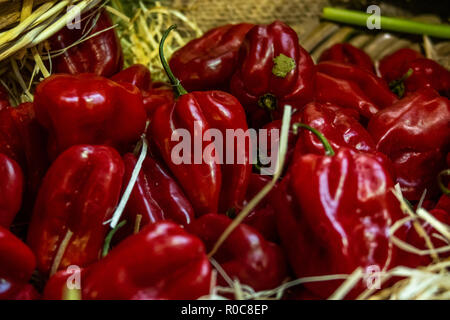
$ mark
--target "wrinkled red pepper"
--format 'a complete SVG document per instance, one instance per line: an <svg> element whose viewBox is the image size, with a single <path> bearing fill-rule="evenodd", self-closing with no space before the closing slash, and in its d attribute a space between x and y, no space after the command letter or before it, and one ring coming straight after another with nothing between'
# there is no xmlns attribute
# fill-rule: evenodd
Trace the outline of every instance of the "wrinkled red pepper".
<svg viewBox="0 0 450 320"><path fill-rule="evenodd" d="M365 128L359 122L358 112L352 109L341 108L333 104L327 103L311 102L300 113L300 117L299 121L314 128L322 133L329 142L335 151L342 147L350 148L358 151L371 152L375 152L375 144L372 138ZM305 154L312 153L320 155L324 153L325 149L322 143L313 133L308 130L301 130L298 134L295 154ZM292 122L295 123L296 119Z"/></svg>
<svg viewBox="0 0 450 320"><path fill-rule="evenodd" d="M328 147L326 156L310 154L295 158L289 172L271 199L277 210L277 224L282 242L290 260L290 264L297 277L318 276L333 274L351 274L357 267L361 267L366 271L372 266L378 267L380 271L391 267L391 255L395 255L395 251L389 240L389 229L391 224L402 216L399 204L391 191L393 184L388 171L373 155L342 148L333 156L332 148ZM306 284L305 286L320 297L327 298L343 282L338 280ZM362 283L357 291L363 290ZM356 291L352 291L353 296Z"/></svg>
<svg viewBox="0 0 450 320"><path fill-rule="evenodd" d="M72 232L60 262L59 269L74 264L82 267L97 260L103 245L105 235L108 229L104 224L111 216L117 204L120 194L124 169L123 161L117 151L107 146L95 146L81 145L72 147L60 155L54 162L47 173L40 189L29 228L27 241L37 257L37 268L44 274L48 274L55 263L55 256L64 239Z"/></svg>
<svg viewBox="0 0 450 320"><path fill-rule="evenodd" d="M126 239L111 251L105 258L85 269L81 273L81 281L82 299L88 300L97 299L106 300L110 299L119 300L179 300L196 299L209 293L211 278L211 268L202 242L196 237L189 234L176 224L169 222L159 222L147 226L138 233ZM67 279L70 274L65 271L61 271L53 276L49 281L44 291L44 297L48 299L61 299Z"/></svg>
<svg viewBox="0 0 450 320"><path fill-rule="evenodd" d="M17 162L23 171L25 184L25 191L23 204L23 208L25 213L31 212L33 203L39 187L42 180L48 167L48 158L45 149L47 141L47 137L45 131L37 121L33 104L31 103L24 103L14 108L10 107L0 111L0 153L4 154Z"/></svg>
<svg viewBox="0 0 450 320"><path fill-rule="evenodd" d="M369 119L382 109L390 106L398 100L384 81L372 73L356 66L331 61L327 61L318 64L316 67L317 71L316 78L316 99L320 102L329 102L345 108L351 108L357 110L364 118Z"/></svg>
<svg viewBox="0 0 450 320"><path fill-rule="evenodd" d="M286 265L284 256L280 248L273 243L267 241L254 229L244 224L240 224L229 236L215 254L214 257L226 273L231 279L236 278L242 283L250 286L257 291L268 289L272 289L280 285L287 275ZM188 231L198 236L205 244L207 250L211 250L219 238L230 224L232 220L224 215L214 214L208 214L201 217L188 226ZM219 285L227 285L226 281L220 276L218 280Z"/></svg>
<svg viewBox="0 0 450 320"><path fill-rule="evenodd" d="M333 104L327 103L311 102L304 107L301 111L298 111L292 115L291 123L303 123L317 130L323 134L336 152L343 147L349 148L357 151L366 152L374 154L388 167L393 177L394 175L392 165L387 157L381 153L376 151L375 143L369 133L359 122L360 117L357 110L346 108L341 108ZM292 158L311 153L319 155L324 154L324 147L320 140L309 130L291 130L289 135L288 146L288 151L286 157L286 164L288 168ZM264 127L266 129L277 129L281 130L281 121L277 120Z"/></svg>
<svg viewBox="0 0 450 320"><path fill-rule="evenodd" d="M331 61L339 62L357 66L364 70L369 71L375 74L375 69L372 61L370 57L363 50L359 49L348 43L338 43L329 48L322 53L318 61L318 62Z"/></svg>
<svg viewBox="0 0 450 320"><path fill-rule="evenodd" d="M411 68L412 72L413 73L404 80L405 88L405 93L414 92L423 88L431 88L437 91L443 96L450 97L450 72L445 68L433 60L424 58L417 59L408 64L408 68L405 73Z"/></svg>
<svg viewBox="0 0 450 320"><path fill-rule="evenodd" d="M408 69L408 64L418 58L423 58L423 55L421 53L409 48L402 48L387 56L380 60L379 65L379 70L382 77L389 83L390 83L403 77Z"/></svg>
<svg viewBox="0 0 450 320"><path fill-rule="evenodd" d="M393 162L397 176L397 181L401 185L403 195L409 200L419 200L423 192L427 188L427 196L432 197L438 193L437 175L444 168L446 155L448 151L450 139L450 101L444 97L439 96L433 89L423 89L404 98L392 106L383 110L371 119L368 128L376 143L377 150L387 155Z"/></svg>
<svg viewBox="0 0 450 320"><path fill-rule="evenodd" d="M238 52L246 34L253 26L252 24L244 23L234 25L230 24L212 29L199 38L190 41L186 45L174 52L169 62L171 69L176 77L180 80L183 87L189 91L206 90L228 89L229 82L236 68L237 62Z"/></svg>
<svg viewBox="0 0 450 320"><path fill-rule="evenodd" d="M194 212L192 207L178 184L170 175L165 167L155 159L147 156L142 165L142 167L133 190L128 201L122 218L127 221L129 226L133 226L138 214L142 215L141 227L142 226L164 220L170 220L184 226L188 225L194 218ZM132 154L126 154L123 158L125 166L124 187L128 184L137 162L136 157Z"/></svg>
<svg viewBox="0 0 450 320"><path fill-rule="evenodd" d="M51 49L55 51L66 50L52 59L52 66L55 73L79 74L82 73L94 73L101 76L109 77L121 70L123 66L123 54L120 42L114 29L111 29L112 23L110 18L106 10L102 10L97 19L97 12L91 11L81 17L80 28L69 29L68 26L64 28L49 39ZM66 49L83 38L91 36L97 33L101 33L94 37L81 41L71 48ZM86 35L85 30L90 30Z"/></svg>
<svg viewBox="0 0 450 320"><path fill-rule="evenodd" d="M442 95L450 98L450 72L442 66L433 60L423 57L420 53L413 50L405 48L397 51L390 55L383 58L380 62L379 69L382 76L400 96L412 92L425 88L431 88L437 91ZM398 86L403 86L398 88Z"/></svg>
<svg viewBox="0 0 450 320"><path fill-rule="evenodd" d="M261 108L270 113L273 118L280 119L285 105L290 104L294 110L301 107L312 100L314 95L314 64L308 53L299 45L298 36L294 30L278 20L269 25L258 25L252 28L247 34L240 50L237 71L233 76L230 84L232 94L236 96L246 109L250 117Z"/></svg>
<svg viewBox="0 0 450 320"><path fill-rule="evenodd" d="M146 116L141 94L135 86L125 83L117 83L108 79L90 74L74 75L56 75L49 77L39 84L36 89L34 105L36 110L36 116L38 120L49 132L49 153L53 158L63 151L71 146L79 144L104 144L112 146L120 150L126 150L139 139L145 128Z"/></svg>
<svg viewBox="0 0 450 320"><path fill-rule="evenodd" d="M213 212L225 212L232 208L238 208L242 205L245 195L249 177L251 172L250 155L248 148L234 146L234 150L224 150L223 157L224 163L229 153L233 152L235 160L234 164L219 164L213 156L202 156L206 148L217 153L223 151L217 149L215 142L201 148L201 159L195 159L192 147L196 139L202 141L205 131L211 128L219 130L225 138L227 129L240 129L245 132L247 128L246 118L243 108L237 99L227 93L219 91L211 91L187 93L172 74L162 53L165 38L173 28L171 27L166 32L161 42L160 53L164 67L179 96L173 105L164 104L155 111L149 131L149 140L154 142L165 162L191 202L197 215ZM180 143L172 140L173 131L178 129L184 129L188 131L192 140L188 142L191 150L184 150L183 159L187 159L187 163L175 163L172 157L173 148ZM242 164L236 162L240 159L243 159ZM199 129L194 129L197 123Z"/></svg>
<svg viewBox="0 0 450 320"><path fill-rule="evenodd" d="M24 184L22 171L18 164L15 161L0 153L0 195L1 193L0 202L0 226L8 228L19 210L22 203L23 183Z"/></svg>

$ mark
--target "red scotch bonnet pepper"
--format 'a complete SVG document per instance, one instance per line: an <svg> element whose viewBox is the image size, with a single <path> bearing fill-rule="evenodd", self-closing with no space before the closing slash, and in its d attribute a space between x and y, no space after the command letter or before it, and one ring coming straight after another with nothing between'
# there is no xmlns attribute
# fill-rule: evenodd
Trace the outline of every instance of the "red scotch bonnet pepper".
<svg viewBox="0 0 450 320"><path fill-rule="evenodd" d="M106 257L83 270L81 274L81 298L85 300L99 299L136 300L179 300L196 299L209 293L211 281L211 268L202 242L196 237L187 233L182 227L170 222L158 222L144 227L140 232L126 239L109 252ZM44 297L48 299L60 299L64 297L64 287L70 274L64 270L52 276L49 281L44 291Z"/></svg>
<svg viewBox="0 0 450 320"><path fill-rule="evenodd" d="M138 64L128 67L110 78L118 83L122 82L131 84L140 89L143 97L143 104L146 111L148 119L152 119L153 114L161 105L168 104L172 105L174 102L174 93L171 85L163 82L151 82L151 74L149 69L143 65Z"/></svg>
<svg viewBox="0 0 450 320"><path fill-rule="evenodd" d="M127 230L129 234L133 231L138 213L142 216L141 225L142 226L164 220L170 220L184 226L188 225L194 218L194 212L192 206L184 194L181 188L171 176L163 164L149 156L147 156L142 165L141 171L138 176L133 190L128 201L122 218L127 222ZM132 154L126 154L123 158L125 166L124 187L128 184L138 159Z"/></svg>
<svg viewBox="0 0 450 320"><path fill-rule="evenodd" d="M111 217L119 199L124 171L124 164L119 154L112 148L105 146L95 146L81 145L69 148L56 159L50 168L45 177L37 198L29 228L27 241L37 258L37 268L43 274L49 274L73 264L83 267L97 260L100 254L108 227L103 224Z"/></svg>
<svg viewBox="0 0 450 320"><path fill-rule="evenodd" d="M214 156L203 156L199 163L195 158L192 151L183 150L183 159L188 159L187 163L175 163L172 156L173 148L180 143L172 139L174 130L184 129L189 131L192 140L203 139L205 131L211 128L218 129L225 138L227 129L240 129L245 132L247 128L246 118L243 108L237 99L227 93L219 91L208 91L187 93L173 75L165 60L163 53L163 47L165 39L174 26L166 31L161 42L160 49L160 54L163 65L170 79L178 93L178 97L175 103L171 105L167 104L161 106L154 113L148 135L149 140L155 144L165 162L174 176L180 184L192 204L197 215L218 211L225 212L230 209L242 207L251 170L250 155L248 148L238 148L234 145L234 150L226 150L223 159L227 159L227 153L232 151L236 159L243 159L242 164L235 162L231 164L220 164ZM214 142L202 148L202 155L207 148L217 154L218 151ZM196 124L200 130L195 130ZM189 146L194 142L189 141Z"/></svg>
<svg viewBox="0 0 450 320"><path fill-rule="evenodd" d="M169 62L170 67L175 76L180 80L184 88L189 91L199 90L228 89L229 82L236 68L238 52L244 38L247 33L253 26L252 24L244 23L234 25L230 24L215 28L209 31L199 38L191 41L184 46L173 53Z"/></svg>
<svg viewBox="0 0 450 320"><path fill-rule="evenodd" d="M38 121L46 128L49 134L49 153L53 159L60 153L71 146L79 144L107 144L120 150L129 149L139 138L144 131L146 120L146 114L139 89L130 84L122 82L120 84L108 79L90 74L82 74L78 75L53 75L41 82L36 89L34 104Z"/></svg>
<svg viewBox="0 0 450 320"><path fill-rule="evenodd" d="M351 108L357 110L364 118L369 119L382 109L392 105L397 99L395 95L390 91L388 86L383 79L379 78L371 72L357 66L331 61L320 62L316 67L317 71L316 78L316 99L320 102L329 102L345 108Z"/></svg>
<svg viewBox="0 0 450 320"><path fill-rule="evenodd" d="M369 123L368 129L375 141L377 150L387 155L393 162L397 177L397 181L401 186L403 195L409 200L419 200L426 188L428 197L438 194L437 174L445 168L445 156L449 150L450 136L450 101L446 98L441 96L434 90L425 88L409 95L390 107L383 110L373 117Z"/></svg>
<svg viewBox="0 0 450 320"><path fill-rule="evenodd" d="M265 240L256 230L251 227L241 223L229 236L218 250L214 256L225 272L232 279L237 278L243 284L248 285L257 291L268 289L272 289L280 285L287 275L286 262L283 254L280 248L275 244ZM232 220L224 215L214 214L208 214L201 217L188 226L188 231L196 235L204 242L207 249L211 250L219 238L231 223ZM219 281L219 285L226 286L228 285L224 279L220 276Z"/></svg>
<svg viewBox="0 0 450 320"><path fill-rule="evenodd" d="M52 59L52 65L55 73L79 74L82 73L93 73L102 76L109 77L121 70L123 63L123 54L120 42L115 31L112 27L112 22L106 10L99 11L91 11L83 15L80 20L80 27L70 28L66 27L49 39L51 49L57 51L61 50L63 52ZM89 37L96 33L100 33L94 37L89 38L82 41L73 47L66 49L85 37ZM89 30L89 34L83 34L84 30Z"/></svg>
<svg viewBox="0 0 450 320"><path fill-rule="evenodd" d="M442 66L433 60L425 58L419 52L407 48L403 48L383 58L379 64L379 69L382 76L390 85L391 87L399 96L425 88L431 88L437 91L442 95L450 98L450 72Z"/></svg>
<svg viewBox="0 0 450 320"><path fill-rule="evenodd" d="M323 136L317 132L325 145L326 155L307 154L294 159L288 174L272 197L272 202L278 211L277 224L282 243L287 252L291 266L297 277L316 276L331 274L350 274L358 267L367 268L375 266L381 271L392 267L391 257L396 253L389 239L389 229L391 224L402 216L399 204L391 191L393 184L387 169L372 155L356 151L343 147L335 154L331 147ZM307 288L322 298L328 298L342 281L326 281L328 282L306 284ZM362 286L355 290L362 290Z"/></svg>
<svg viewBox="0 0 450 320"><path fill-rule="evenodd" d="M372 61L370 57L362 50L351 45L347 43L338 43L326 50L322 53L319 59L319 63L326 61L332 61L354 65L358 66L362 69L369 71L375 74L375 69Z"/></svg>
<svg viewBox="0 0 450 320"><path fill-rule="evenodd" d="M43 177L48 167L48 157L45 149L47 141L47 135L44 128L38 122L35 115L35 111L33 103L23 103L16 107L9 107L0 111L0 152L17 162L20 166L23 172L24 177L25 191L23 204L26 211L30 211L39 187Z"/></svg>
<svg viewBox="0 0 450 320"><path fill-rule="evenodd" d="M292 106L294 110L301 107L306 103L312 100L314 93L314 64L310 56L299 44L297 33L287 25L277 20L269 25L256 25L247 34L242 44L239 54L237 69L231 80L231 93L239 99L246 109L247 113L252 117L261 110L269 113L276 118L281 118L283 111L284 105L288 104Z"/></svg>

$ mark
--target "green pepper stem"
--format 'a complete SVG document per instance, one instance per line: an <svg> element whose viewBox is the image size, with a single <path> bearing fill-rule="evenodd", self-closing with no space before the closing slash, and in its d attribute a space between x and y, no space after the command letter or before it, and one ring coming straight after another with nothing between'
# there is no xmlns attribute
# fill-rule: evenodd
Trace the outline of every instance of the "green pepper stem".
<svg viewBox="0 0 450 320"><path fill-rule="evenodd" d="M438 183L440 188L443 193L444 194L448 196L450 195L450 189L449 189L444 185L443 181L443 177L446 176L450 176L450 169L446 169L446 170L441 171L438 176Z"/></svg>
<svg viewBox="0 0 450 320"><path fill-rule="evenodd" d="M317 130L303 123L297 123L293 124L293 130L296 135L300 127L308 130L318 137L325 149L325 154L328 156L334 156L335 152L330 144L323 134Z"/></svg>
<svg viewBox="0 0 450 320"><path fill-rule="evenodd" d="M110 249L110 245L113 237L118 230L126 224L126 220L120 222L116 227L109 232L105 239L104 246L102 252L102 258L106 256L108 253Z"/></svg>
<svg viewBox="0 0 450 320"><path fill-rule="evenodd" d="M440 38L450 39L450 26L445 24L425 23L399 18L380 16L380 22L381 28L385 31L392 31L412 34L427 35ZM324 7L322 17L325 19L343 23L367 27L367 19L373 15L370 14L352 10L341 9L329 7Z"/></svg>
<svg viewBox="0 0 450 320"><path fill-rule="evenodd" d="M164 44L167 38L171 31L177 28L177 25L171 25L164 33L161 39L161 41L159 47L159 53L161 62L164 69L171 83L175 89L174 90L178 97L180 96L188 93L182 86L179 80L175 77L170 68L165 57L164 52Z"/></svg>

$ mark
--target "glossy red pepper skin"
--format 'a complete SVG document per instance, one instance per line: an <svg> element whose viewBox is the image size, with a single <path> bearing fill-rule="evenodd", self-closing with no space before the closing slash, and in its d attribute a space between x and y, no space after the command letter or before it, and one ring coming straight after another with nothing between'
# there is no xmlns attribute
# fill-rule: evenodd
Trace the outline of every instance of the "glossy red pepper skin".
<svg viewBox="0 0 450 320"><path fill-rule="evenodd" d="M196 237L187 233L184 229L171 222L159 222L147 226L138 233L127 238L112 250L105 258L83 270L81 274L82 299L87 300L99 299L104 300L185 300L196 299L209 293L211 278L211 268L202 242ZM44 292L44 297L50 299L61 299L60 295L63 291L61 287L65 285L68 274L62 271L51 278Z"/></svg>
<svg viewBox="0 0 450 320"><path fill-rule="evenodd" d="M372 61L370 57L363 50L359 49L348 43L338 43L329 48L322 53L318 61L318 62L331 61L339 62L357 66L367 71L371 72L375 74L375 69Z"/></svg>
<svg viewBox="0 0 450 320"><path fill-rule="evenodd" d="M23 205L26 212L30 211L39 187L49 165L48 157L45 150L47 141L47 136L45 130L38 122L35 115L35 110L32 103L24 103L14 108L10 107L0 111L0 152L14 160L19 164L23 172L25 179L25 191Z"/></svg>
<svg viewBox="0 0 450 320"><path fill-rule="evenodd" d="M327 61L318 64L316 67L317 71L316 78L316 98L318 102L329 102L345 108L351 108L357 110L364 118L369 119L382 109L390 106L397 101L396 97L390 90L385 82L372 73L358 67L331 61Z"/></svg>
<svg viewBox="0 0 450 320"><path fill-rule="evenodd" d="M439 96L433 89L423 89L404 98L392 106L383 110L371 119L368 128L376 143L377 150L386 154L393 161L397 176L397 182L401 184L403 195L409 200L419 200L424 190L427 189L427 195L431 197L437 193L437 187L436 176L445 166L445 155L448 151L450 138L450 101L444 97Z"/></svg>
<svg viewBox="0 0 450 320"><path fill-rule="evenodd" d="M414 50L407 48L402 48L380 60L379 65L379 69L381 76L385 79L388 84L403 77L408 70L409 63L419 58L423 58L422 54Z"/></svg>
<svg viewBox="0 0 450 320"><path fill-rule="evenodd" d="M392 176L394 176L394 171L388 158L384 155L376 150L375 142L367 130L359 123L360 117L357 110L346 108L342 108L329 103L310 102L300 111L298 111L292 115L291 122L293 127L297 123L303 123L321 132L331 145L334 150L336 151L344 147L358 151L371 153L376 155L385 165L389 167ZM307 154L313 154L322 155L325 151L323 145L317 137L310 131L299 128L297 133L291 130L289 135L288 150L286 158L286 164L288 168L292 158ZM268 129L272 128L281 129L281 121L277 120L264 127Z"/></svg>
<svg viewBox="0 0 450 320"><path fill-rule="evenodd" d="M250 116L261 107L272 114L273 118L280 119L285 105L290 104L294 110L299 108L314 98L314 64L310 56L299 44L296 31L278 20L269 25L258 25L252 28L247 34L240 50L237 70L231 79L231 91L245 107L247 112ZM275 75L276 64L274 59L279 59L282 55L293 63L289 72Z"/></svg>
<svg viewBox="0 0 450 320"><path fill-rule="evenodd" d="M273 243L267 241L254 229L244 224L240 224L230 235L218 250L214 257L231 279L236 278L242 283L250 286L257 291L274 288L281 284L287 275L286 265L284 256L280 248ZM215 214L207 214L196 220L188 227L188 231L198 236L205 244L207 250L211 250L216 242L232 221L231 219L223 215ZM218 280L219 285L227 285L226 281L221 276Z"/></svg>
<svg viewBox="0 0 450 320"><path fill-rule="evenodd" d="M36 300L40 299L40 295L32 285L27 283L19 283L4 279L0 279L0 300Z"/></svg>
<svg viewBox="0 0 450 320"><path fill-rule="evenodd" d="M336 151L342 147L345 147L364 152L375 152L375 144L372 137L364 127L359 122L359 117L357 111L350 109L341 108L333 104L313 102L307 105L300 113L301 117L300 122L310 126L322 133L329 142L334 150ZM295 154L299 155L311 153L321 155L325 152L323 145L317 137L310 131L300 129L298 134Z"/></svg>
<svg viewBox="0 0 450 320"><path fill-rule="evenodd" d="M270 194L274 192L272 190L268 196L261 200L255 209L247 215L243 222L247 225L258 231L267 241L278 242L279 238L276 226L276 212L270 201ZM261 191L264 186L271 181L271 177L252 173L249 182L246 198L246 204L253 199L256 194Z"/></svg>
<svg viewBox="0 0 450 320"><path fill-rule="evenodd" d="M223 160L228 153L233 151L235 155L243 153L244 159L244 164L220 164L212 157L203 157L200 164L195 164L193 150L187 155L190 160L190 164L175 164L172 159L172 150L179 142L170 140L174 129L187 129L192 140L202 138L206 130L213 128L219 130L225 138L227 129L237 129L248 130L244 111L240 103L230 94L219 91L211 91L203 92L197 91L180 96L174 105L163 105L155 111L149 131L149 139L154 142L168 167L183 189L192 204L197 215L218 211L225 212L229 209L241 207L245 195L249 177L251 172L250 155L248 148L235 148L235 150L225 150ZM194 133L195 122L201 125L201 132ZM202 154L209 143L203 143ZM214 144L214 150L218 150Z"/></svg>
<svg viewBox="0 0 450 320"><path fill-rule="evenodd" d="M450 72L433 60L425 58L422 54L410 49L401 49L384 58L380 62L379 67L380 73L385 80L389 83L396 81L402 81L404 85L405 94L425 88L431 88L437 91L442 95L450 98ZM413 73L406 75L409 70Z"/></svg>
<svg viewBox="0 0 450 320"><path fill-rule="evenodd" d="M167 169L155 159L148 156L144 161L134 188L131 194L124 212L123 219L127 220L127 224L131 226L134 224L137 214L142 215L141 226L165 220L170 220L178 224L185 226L192 222L194 218L194 211L191 204L187 199L178 183L171 177ZM124 188L127 186L137 162L136 157L132 154L126 154L123 159L125 165Z"/></svg>
<svg viewBox="0 0 450 320"><path fill-rule="evenodd" d="M104 238L109 227L104 224L112 215L119 199L124 171L123 161L117 151L107 146L98 146L78 145L70 148L59 156L51 166L45 177L38 196L29 228L27 241L37 257L37 265L40 272L48 274L52 266L58 249L69 230L73 233L64 252L59 267L63 268L73 264L83 267L97 260L104 243Z"/></svg>
<svg viewBox="0 0 450 320"><path fill-rule="evenodd" d="M123 54L120 42L114 29L104 30L112 27L112 22L106 10L103 10L96 21L96 13L91 12L81 17L81 24L79 29L70 29L66 27L49 39L49 42L52 50L60 50L69 47L86 35L83 34L84 30L91 30L87 35L88 36L101 32L101 33L74 46L52 60L52 64L54 73L79 74L84 73L93 73L102 76L108 77L114 75L122 69L123 65Z"/></svg>
<svg viewBox="0 0 450 320"><path fill-rule="evenodd" d="M141 90L148 90L151 85L151 73L149 69L145 66L141 64L135 64L121 71L110 78L112 80L116 82L122 82L131 84L135 86Z"/></svg>
<svg viewBox="0 0 450 320"><path fill-rule="evenodd" d="M385 270L392 266L391 257L395 254L395 250L389 239L389 229L391 224L402 216L399 204L390 189L394 186L387 169L372 155L342 148L333 156L324 156L309 154L295 159L289 173L285 178L276 193L271 200L277 210L277 224L282 242L289 258L290 264L297 277L318 276L333 274L350 274L358 267L367 268L371 266L378 266L380 270ZM304 285L322 298L328 298L341 283L341 281L329 281L322 283L313 283Z"/></svg>
<svg viewBox="0 0 450 320"><path fill-rule="evenodd" d="M32 251L19 239L4 227L0 226L0 277L14 282L24 283L29 281L36 265L36 260Z"/></svg>
<svg viewBox="0 0 450 320"><path fill-rule="evenodd" d="M117 83L108 79L90 74L74 75L54 75L41 82L36 89L34 104L38 121L49 131L49 143L48 147L50 155L54 158L60 153L71 146L81 144L104 144L112 146L120 150L126 150L137 141L145 129L146 115L140 91L135 86L125 83Z"/></svg>
<svg viewBox="0 0 450 320"><path fill-rule="evenodd" d="M230 80L236 68L237 64L238 52L246 34L253 26L252 24L244 23L234 25L230 24L212 29L199 38L190 41L184 46L173 53L169 62L171 68L175 76L180 80L182 85L189 91L228 89Z"/></svg>
<svg viewBox="0 0 450 320"><path fill-rule="evenodd" d="M78 273L80 274L76 275L69 270L61 270L57 272L49 278L45 285L44 290L42 296L43 300L63 300L67 299L67 295L69 292L69 287L67 286L68 282L73 283L69 279L70 276L74 277L71 279L79 278L77 279L82 280L82 278L85 273L86 268L80 268ZM80 285L84 285L81 282Z"/></svg>
<svg viewBox="0 0 450 320"><path fill-rule="evenodd" d="M430 88L436 90L442 95L450 99L450 71L431 59L419 58L408 64L406 72L410 69L412 70L412 74L404 80L406 93L413 92L423 88Z"/></svg>
<svg viewBox="0 0 450 320"><path fill-rule="evenodd" d="M24 182L22 171L18 164L13 160L3 154L0 153L0 219L0 226L8 228L21 207L22 201L23 186Z"/></svg>

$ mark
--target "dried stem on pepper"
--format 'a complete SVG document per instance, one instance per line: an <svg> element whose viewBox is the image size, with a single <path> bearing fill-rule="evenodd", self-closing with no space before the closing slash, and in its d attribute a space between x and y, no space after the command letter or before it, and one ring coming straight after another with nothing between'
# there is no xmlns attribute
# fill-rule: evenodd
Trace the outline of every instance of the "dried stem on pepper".
<svg viewBox="0 0 450 320"><path fill-rule="evenodd" d="M325 154L328 156L332 156L336 155L332 147L328 141L323 134L314 128L305 124L301 123L295 123L294 125L293 123L293 128L294 134L298 134L298 128L304 128L316 135L323 145L325 149Z"/></svg>
<svg viewBox="0 0 450 320"><path fill-rule="evenodd" d="M58 270L63 257L66 249L69 243L72 236L73 236L73 232L71 230L67 230L65 237L64 237L59 246L57 251L50 271L50 275L51 275L55 274Z"/></svg>

